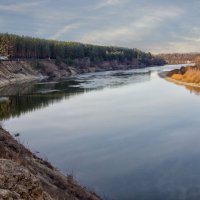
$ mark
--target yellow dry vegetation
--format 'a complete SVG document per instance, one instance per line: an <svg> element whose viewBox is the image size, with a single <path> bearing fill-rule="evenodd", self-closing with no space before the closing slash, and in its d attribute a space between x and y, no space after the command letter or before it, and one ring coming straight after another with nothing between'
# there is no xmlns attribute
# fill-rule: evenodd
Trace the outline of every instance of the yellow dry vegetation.
<svg viewBox="0 0 200 200"><path fill-rule="evenodd" d="M182 74L173 74L171 77L172 79L179 80L179 81L182 80L183 76Z"/></svg>
<svg viewBox="0 0 200 200"><path fill-rule="evenodd" d="M197 68L189 68L186 72L186 73L182 75L183 74L174 74L170 77L173 79L178 80L176 81L181 81L189 83L193 83L200 84L200 70Z"/></svg>

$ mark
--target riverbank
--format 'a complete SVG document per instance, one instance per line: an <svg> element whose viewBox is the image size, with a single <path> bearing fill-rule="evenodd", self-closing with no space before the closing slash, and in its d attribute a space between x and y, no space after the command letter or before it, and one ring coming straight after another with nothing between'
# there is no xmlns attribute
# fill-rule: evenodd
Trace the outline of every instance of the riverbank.
<svg viewBox="0 0 200 200"><path fill-rule="evenodd" d="M96 62L92 61L88 58L84 58L82 59L76 59L73 65L69 65L61 61L57 61L52 59L44 59L36 60L32 59L0 61L0 87L3 87L7 85L36 80L46 78L57 80L79 74L94 72L98 72L114 70L128 70L132 69L149 67L152 66L147 64L141 63L136 60L128 61L121 62L116 60Z"/></svg>
<svg viewBox="0 0 200 200"><path fill-rule="evenodd" d="M85 188L81 186L74 180L72 175L65 176L55 168L47 161L43 160L39 158L18 141L9 133L0 127L0 199L13 199L17 200L21 199L30 200L58 200L56 199L63 200L67 199L72 200L101 200L101 198L95 194L89 191ZM14 136L19 136L18 134Z"/></svg>
<svg viewBox="0 0 200 200"><path fill-rule="evenodd" d="M35 76L26 76L22 77L13 78L6 80L8 79L2 80L0 80L0 88L10 85L12 85L20 83L32 82L33 81L39 80L39 77Z"/></svg>
<svg viewBox="0 0 200 200"><path fill-rule="evenodd" d="M189 83L181 81L178 81L169 77L166 77L165 80L172 82L176 84L185 86L198 87L200 88L200 84L193 83Z"/></svg>
<svg viewBox="0 0 200 200"><path fill-rule="evenodd" d="M0 64L0 87L5 87L3 86L14 84L26 82L30 82L31 81L40 79L40 75L36 69L32 68L31 64L25 61L1 61Z"/></svg>
<svg viewBox="0 0 200 200"><path fill-rule="evenodd" d="M199 88L200 87L199 70L197 66L190 66L188 67L181 67L180 69L176 69L168 72L163 72L159 74L160 77L165 79L166 80L174 83L180 85L186 86Z"/></svg>

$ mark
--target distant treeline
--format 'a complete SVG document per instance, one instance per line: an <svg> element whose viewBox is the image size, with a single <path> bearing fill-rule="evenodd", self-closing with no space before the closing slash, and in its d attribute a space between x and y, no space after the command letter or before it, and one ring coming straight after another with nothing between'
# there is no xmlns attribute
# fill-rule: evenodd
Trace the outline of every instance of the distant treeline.
<svg viewBox="0 0 200 200"><path fill-rule="evenodd" d="M90 58L91 61L106 61L117 60L121 62L126 61L131 61L135 60L146 65L160 65L164 64L163 60L159 58L156 58L149 53L143 52L137 49L132 49L119 47L107 46L101 46L86 44L75 42L70 42L51 40L42 39L24 36L20 36L11 34L7 34L1 33L0 36L0 56L6 56L10 59L48 59L46 58L54 59L58 59L56 58L70 60L86 58Z"/></svg>
<svg viewBox="0 0 200 200"><path fill-rule="evenodd" d="M168 64L176 64L193 63L200 63L200 53L184 53L182 54L178 53L175 53L171 54L159 54L158 57L165 60Z"/></svg>

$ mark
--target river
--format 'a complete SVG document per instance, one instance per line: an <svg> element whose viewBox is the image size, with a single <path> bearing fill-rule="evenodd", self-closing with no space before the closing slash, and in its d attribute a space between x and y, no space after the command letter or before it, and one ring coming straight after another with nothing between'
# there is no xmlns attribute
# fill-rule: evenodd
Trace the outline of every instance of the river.
<svg viewBox="0 0 200 200"><path fill-rule="evenodd" d="M48 160L66 174L72 174L82 184L109 200L173 200L200 199L200 119L199 115L200 107L199 89L195 88L187 88L167 81L159 77L158 73L167 70L181 67L177 66L167 66L125 71L114 71L86 74L73 77L57 82L43 82L28 84L22 84L14 87L10 86L0 90L2 98L0 102L0 118L4 128L13 134L20 133L19 140L39 156Z"/></svg>

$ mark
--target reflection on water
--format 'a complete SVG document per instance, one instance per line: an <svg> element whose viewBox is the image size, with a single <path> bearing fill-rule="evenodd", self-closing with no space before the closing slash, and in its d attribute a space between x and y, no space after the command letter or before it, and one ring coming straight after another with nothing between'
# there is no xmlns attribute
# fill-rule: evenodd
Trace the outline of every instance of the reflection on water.
<svg viewBox="0 0 200 200"><path fill-rule="evenodd" d="M23 114L27 112L29 112L49 106L49 105L60 101L63 99L70 98L70 96L74 96L87 91L83 89L79 88L67 87L69 83L63 82L65 83L47 84L39 84L35 83L34 85L25 84L27 85L23 87L22 88L20 84L17 88L13 85L8 91L4 90L3 96L10 94L9 95L5 100L0 101L0 120L3 120L8 119L11 117L20 117L22 113ZM56 88L60 88L57 91ZM67 92L64 92L66 88ZM64 88L65 86L65 89L61 89ZM26 88L26 90L23 89Z"/></svg>
<svg viewBox="0 0 200 200"><path fill-rule="evenodd" d="M200 87L189 86L185 86L186 90L187 88L191 93L195 93L194 94L199 96L200 94Z"/></svg>
<svg viewBox="0 0 200 200"><path fill-rule="evenodd" d="M174 81L172 81L174 85L175 84L179 86L183 87L188 90L191 91L189 92L198 96L200 95L200 86L196 86L194 85L193 87L192 83L184 83L186 84ZM191 84L192 85L187 85L187 84Z"/></svg>
<svg viewBox="0 0 200 200"><path fill-rule="evenodd" d="M94 90L98 90L107 87L117 87L128 84L132 83L136 83L140 82L149 81L151 73L149 70L144 71L144 70L140 72L142 73L130 71L111 72L113 71L108 72L94 73L82 75L73 78L69 78L65 80L58 82L49 82L45 81L43 82L39 82L25 83L17 85L13 85L2 88L0 88L0 95L8 98L0 100L0 120L5 120L11 117L20 117L22 114L46 107L51 104L61 101L62 99L66 99L80 94Z"/></svg>
<svg viewBox="0 0 200 200"><path fill-rule="evenodd" d="M10 118L11 117L20 117L23 113L34 111L38 109L41 109L50 105L51 104L58 102L63 98L67 98L70 96L68 96L64 93L60 93L58 94L42 95L38 95L14 96L10 96L8 100L0 102L0 120L5 120ZM80 93L76 92L78 93L69 94L72 95L77 95Z"/></svg>
<svg viewBox="0 0 200 200"><path fill-rule="evenodd" d="M22 95L1 95L8 97L0 101L1 109L1 118L6 119L3 126L13 133L20 133L22 141L34 151L39 151L41 156L46 157L61 170L67 173L73 173L80 182L108 199L117 200L192 200L200 199L200 141L199 126L200 122L199 113L200 108L199 97L188 92L185 88L168 82L158 77L157 73L166 68L156 68L116 72L107 72L82 75L58 82L38 83L32 85L30 90ZM176 66L171 66L168 70Z"/></svg>

